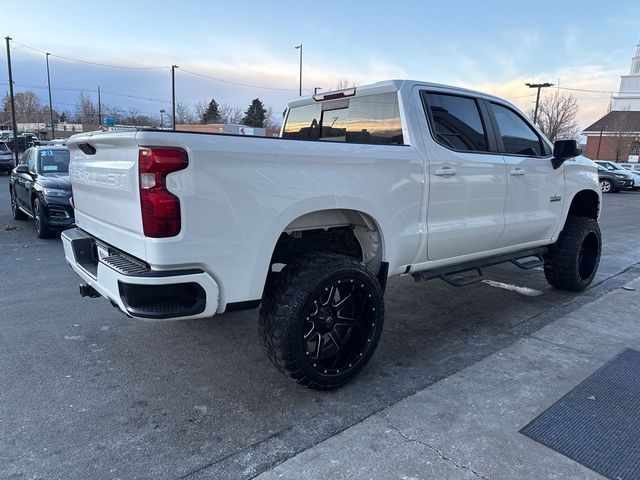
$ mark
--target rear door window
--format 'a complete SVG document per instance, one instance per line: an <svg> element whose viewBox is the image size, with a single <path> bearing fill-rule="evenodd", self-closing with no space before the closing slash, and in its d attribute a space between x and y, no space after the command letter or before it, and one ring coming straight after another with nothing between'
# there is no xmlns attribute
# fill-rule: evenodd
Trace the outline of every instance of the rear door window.
<svg viewBox="0 0 640 480"><path fill-rule="evenodd" d="M422 92L423 100L429 113L431 128L435 140L442 145L453 150L475 152L484 152L489 151L486 131L482 119L477 102L474 98L445 94Z"/></svg>

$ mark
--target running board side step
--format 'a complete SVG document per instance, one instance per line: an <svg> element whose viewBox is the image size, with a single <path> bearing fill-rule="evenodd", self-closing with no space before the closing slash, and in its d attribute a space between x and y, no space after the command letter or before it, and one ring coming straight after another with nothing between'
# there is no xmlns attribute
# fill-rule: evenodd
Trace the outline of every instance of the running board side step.
<svg viewBox="0 0 640 480"><path fill-rule="evenodd" d="M480 268L475 269L467 270L463 272L453 273L454 274L444 275L440 276L440 279L451 285L455 287L461 287L470 285L476 283L481 282L484 278L484 277Z"/></svg>
<svg viewBox="0 0 640 480"><path fill-rule="evenodd" d="M483 259L466 262L451 266L443 267L412 273L415 281L425 281L437 278L441 279L453 286L459 287L481 282L484 278L481 268L510 262L522 269L526 270L535 268L544 264L543 256L548 252L547 247L541 247L508 254L499 255Z"/></svg>
<svg viewBox="0 0 640 480"><path fill-rule="evenodd" d="M524 270L528 270L543 266L544 264L544 260L541 254L537 255L532 255L533 258L527 260L528 257L523 257L519 259L511 260L511 263Z"/></svg>

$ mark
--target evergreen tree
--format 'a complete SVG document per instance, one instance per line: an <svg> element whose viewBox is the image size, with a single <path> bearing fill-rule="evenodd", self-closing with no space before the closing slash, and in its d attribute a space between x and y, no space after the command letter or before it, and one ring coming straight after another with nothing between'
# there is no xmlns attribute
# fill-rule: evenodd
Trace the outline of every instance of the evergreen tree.
<svg viewBox="0 0 640 480"><path fill-rule="evenodd" d="M68 118L67 117L67 113L64 111L63 111L60 116L59 119L60 122L64 123L66 122Z"/></svg>
<svg viewBox="0 0 640 480"><path fill-rule="evenodd" d="M243 120L243 124L252 127L260 128L264 128L266 117L266 113L267 111L264 107L263 103L257 98L252 101L252 102L248 109L245 112L245 116Z"/></svg>
<svg viewBox="0 0 640 480"><path fill-rule="evenodd" d="M219 106L213 98L209 103L207 109L202 115L201 122L202 124L213 123L218 123L220 120Z"/></svg>

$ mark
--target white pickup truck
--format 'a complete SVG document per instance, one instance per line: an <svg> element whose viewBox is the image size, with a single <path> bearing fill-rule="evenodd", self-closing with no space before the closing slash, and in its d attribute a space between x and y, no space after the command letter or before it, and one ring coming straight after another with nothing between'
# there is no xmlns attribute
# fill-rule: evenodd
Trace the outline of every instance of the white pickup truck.
<svg viewBox="0 0 640 480"><path fill-rule="evenodd" d="M418 280L441 278L459 287L482 279L482 267L508 261L523 269L543 265L546 278L555 288L583 291L593 280L600 260L601 236L598 223L601 195L595 163L581 156L575 140L550 143L518 109L502 99L473 91L422 82L396 80L313 96L290 103L280 138L143 130L115 133L96 132L73 136L68 145L71 152L70 172L77 228L62 233L66 259L84 282L79 288L84 296L103 296L130 317L142 319L197 318L260 306L259 330L270 359L281 371L307 387L321 389L337 388L358 374L374 352L383 327L385 285L389 276L412 275Z"/></svg>

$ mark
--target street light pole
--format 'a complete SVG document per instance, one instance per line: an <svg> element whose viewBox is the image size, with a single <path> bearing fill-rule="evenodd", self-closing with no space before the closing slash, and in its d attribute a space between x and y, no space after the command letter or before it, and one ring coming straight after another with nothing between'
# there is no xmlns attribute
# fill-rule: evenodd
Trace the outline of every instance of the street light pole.
<svg viewBox="0 0 640 480"><path fill-rule="evenodd" d="M303 52L303 45L301 42L301 44L294 47L295 49L299 49L300 50L299 63L299 96L302 96L302 72Z"/></svg>
<svg viewBox="0 0 640 480"><path fill-rule="evenodd" d="M165 112L165 109L161 109L160 111L161 121L161 126L160 124L161 129L165 128L163 126L163 116Z"/></svg>
<svg viewBox="0 0 640 480"><path fill-rule="evenodd" d="M537 88L537 95L535 107L534 112L534 124L537 124L537 116L540 96L540 92L541 88L545 88L553 86L553 84L546 82L544 83L539 84L535 84L525 83L527 84L524 84L530 88Z"/></svg>
<svg viewBox="0 0 640 480"><path fill-rule="evenodd" d="M5 36L7 53L8 68L9 84L10 94L11 114L12 118L13 138L15 161L17 166L18 158L18 154L17 137L18 133L15 112L15 104L13 88L12 66L11 62L10 49L10 45L11 37L7 36L6 38Z"/></svg>
<svg viewBox="0 0 640 480"><path fill-rule="evenodd" d="M100 87L99 84L97 88L98 100L98 126L100 127L102 124L101 105L101 94Z"/></svg>
<svg viewBox="0 0 640 480"><path fill-rule="evenodd" d="M51 132L51 140L55 139L53 116L51 88L50 72L49 65L49 57L50 53L46 53L47 79L48 77L48 92L50 112Z"/></svg>
<svg viewBox="0 0 640 480"><path fill-rule="evenodd" d="M172 130L175 131L176 129L175 119L176 117L176 111L175 88L175 69L180 67L176 65L172 65L171 67L172 81Z"/></svg>

